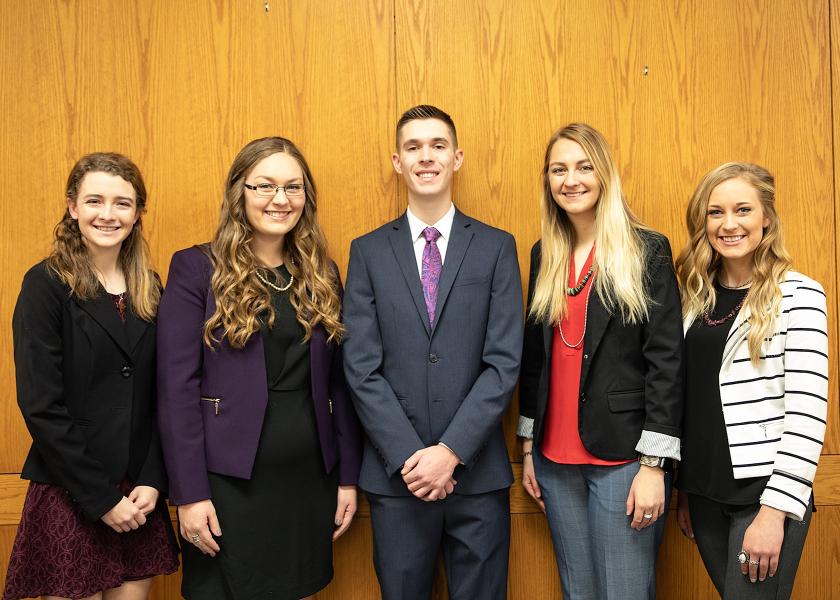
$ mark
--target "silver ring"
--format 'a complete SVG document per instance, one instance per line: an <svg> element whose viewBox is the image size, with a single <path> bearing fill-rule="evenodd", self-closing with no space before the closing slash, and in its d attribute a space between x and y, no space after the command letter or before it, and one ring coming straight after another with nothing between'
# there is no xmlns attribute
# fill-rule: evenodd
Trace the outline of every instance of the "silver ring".
<svg viewBox="0 0 840 600"><path fill-rule="evenodd" d="M643 516L643 518L647 519L651 519L653 515L649 513L645 513Z"/></svg>
<svg viewBox="0 0 840 600"><path fill-rule="evenodd" d="M200 537L198 534L195 534L191 535L191 541L195 544L196 544L200 541Z"/></svg>
<svg viewBox="0 0 840 600"><path fill-rule="evenodd" d="M749 564L752 565L758 566L759 565L759 561L751 560L749 560Z"/></svg>
<svg viewBox="0 0 840 600"><path fill-rule="evenodd" d="M736 556L738 562L742 565L746 564L749 560L749 555L746 551L742 549Z"/></svg>

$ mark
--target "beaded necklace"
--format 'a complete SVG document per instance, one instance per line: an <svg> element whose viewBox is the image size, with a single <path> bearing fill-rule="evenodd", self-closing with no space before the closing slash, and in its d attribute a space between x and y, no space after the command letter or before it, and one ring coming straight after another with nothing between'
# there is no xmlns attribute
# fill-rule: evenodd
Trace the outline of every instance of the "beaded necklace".
<svg viewBox="0 0 840 600"><path fill-rule="evenodd" d="M587 272L579 284L573 287L566 287L566 294L569 296L577 296L581 292L588 282L592 275L595 267L591 265Z"/></svg>
<svg viewBox="0 0 840 600"><path fill-rule="evenodd" d="M562 328L562 321L558 319L557 326L561 340L566 347L574 349L580 347L585 337L588 315L588 310L589 300L593 286L589 286L585 303L583 329L580 339L574 344L570 344L565 337ZM580 294L591 278L594 272L594 266L590 264L590 267L578 285L566 288L566 295L572 297Z"/></svg>
<svg viewBox="0 0 840 600"><path fill-rule="evenodd" d="M739 301L726 315L718 319L711 319L710 312L707 308L700 316L704 324L709 327L716 327L729 321L737 315L743 306L747 296L746 292L743 297ZM723 288L734 291L739 288L729 288L719 283Z"/></svg>

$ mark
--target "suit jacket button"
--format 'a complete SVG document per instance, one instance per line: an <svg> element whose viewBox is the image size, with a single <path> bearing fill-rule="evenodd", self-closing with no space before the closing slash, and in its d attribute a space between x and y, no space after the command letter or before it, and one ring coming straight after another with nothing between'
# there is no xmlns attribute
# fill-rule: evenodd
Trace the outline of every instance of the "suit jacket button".
<svg viewBox="0 0 840 600"><path fill-rule="evenodd" d="M430 354L429 356L429 360L431 363L435 363L438 362L439 358L436 354Z"/></svg>
<svg viewBox="0 0 840 600"><path fill-rule="evenodd" d="M123 366L121 370L121 373L124 378L128 378L132 375L133 369L129 366Z"/></svg>

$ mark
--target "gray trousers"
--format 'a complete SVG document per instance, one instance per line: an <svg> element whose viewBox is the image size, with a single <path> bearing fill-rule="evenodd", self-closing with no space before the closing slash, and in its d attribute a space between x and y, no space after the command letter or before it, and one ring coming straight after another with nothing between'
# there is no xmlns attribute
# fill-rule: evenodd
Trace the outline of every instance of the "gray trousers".
<svg viewBox="0 0 840 600"><path fill-rule="evenodd" d="M736 506L721 503L689 493L689 509L696 543L707 571L718 592L724 600L784 600L790 598L796 573L811 520L813 504L809 505L802 522L786 519L784 529L784 539L781 549L778 568L774 577L752 583L748 576L742 576L737 556L741 550L745 532L756 516L761 505Z"/></svg>

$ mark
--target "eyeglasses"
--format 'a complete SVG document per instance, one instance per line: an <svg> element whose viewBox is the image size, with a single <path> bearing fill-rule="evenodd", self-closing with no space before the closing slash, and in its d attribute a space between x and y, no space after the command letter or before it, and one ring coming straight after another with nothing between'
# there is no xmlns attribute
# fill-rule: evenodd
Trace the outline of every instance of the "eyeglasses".
<svg viewBox="0 0 840 600"><path fill-rule="evenodd" d="M283 186L270 183L259 183L255 185L244 183L245 187L255 192L258 196L265 197L274 197L278 192L282 190L287 198L293 198L295 199L303 197L305 192L305 187L303 183L293 183Z"/></svg>

